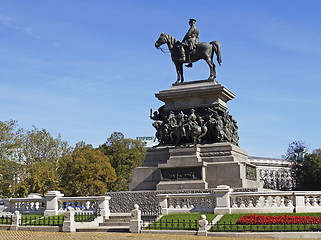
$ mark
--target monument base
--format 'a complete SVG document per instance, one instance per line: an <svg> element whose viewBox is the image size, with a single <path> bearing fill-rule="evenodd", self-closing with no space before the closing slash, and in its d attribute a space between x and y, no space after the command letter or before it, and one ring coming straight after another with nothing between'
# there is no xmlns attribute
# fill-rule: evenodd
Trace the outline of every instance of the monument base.
<svg viewBox="0 0 321 240"><path fill-rule="evenodd" d="M250 163L247 152L237 146L239 139L237 122L227 111L227 103L236 96L228 89L214 81L200 80L186 83L174 84L170 89L161 91L155 95L161 101L166 103L150 116L154 121L153 125L156 130L156 137L163 146L147 150L145 160L142 166L135 169L132 175L132 182L129 186L130 190L170 190L193 189L204 189L215 188L220 185L228 185L235 188L262 188L263 184L259 181L256 167Z"/></svg>
<svg viewBox="0 0 321 240"><path fill-rule="evenodd" d="M136 191L139 190L169 190L192 189L203 189L214 188L220 185L228 185L232 187L243 188L263 188L263 183L258 180L258 175L256 167L249 162L247 152L239 147L227 142L222 142L218 143L175 147L159 147L147 150L146 158L142 166L137 168L133 171L133 175L132 182L129 186L130 190Z"/></svg>

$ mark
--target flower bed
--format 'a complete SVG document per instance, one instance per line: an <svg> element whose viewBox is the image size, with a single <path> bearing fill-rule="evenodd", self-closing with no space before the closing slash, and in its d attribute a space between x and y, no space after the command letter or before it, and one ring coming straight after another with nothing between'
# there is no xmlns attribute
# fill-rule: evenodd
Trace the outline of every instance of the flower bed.
<svg viewBox="0 0 321 240"><path fill-rule="evenodd" d="M321 224L321 217L301 216L295 216L283 215L275 216L255 215L244 215L238 219L237 224L249 225L254 224L264 225L279 224Z"/></svg>

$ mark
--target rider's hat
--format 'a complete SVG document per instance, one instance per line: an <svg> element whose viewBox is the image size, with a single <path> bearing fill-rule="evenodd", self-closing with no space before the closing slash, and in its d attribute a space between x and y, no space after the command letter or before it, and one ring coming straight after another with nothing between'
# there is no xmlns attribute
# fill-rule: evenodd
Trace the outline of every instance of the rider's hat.
<svg viewBox="0 0 321 240"><path fill-rule="evenodd" d="M196 22L196 20L192 18L188 20L190 21L188 22Z"/></svg>

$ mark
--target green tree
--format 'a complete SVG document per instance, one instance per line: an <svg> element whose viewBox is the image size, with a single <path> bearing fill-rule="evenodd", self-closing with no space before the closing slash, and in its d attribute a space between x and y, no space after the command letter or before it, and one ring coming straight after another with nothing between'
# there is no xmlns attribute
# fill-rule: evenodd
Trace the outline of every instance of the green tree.
<svg viewBox="0 0 321 240"><path fill-rule="evenodd" d="M68 196L81 196L98 195L102 195L111 188L112 184L116 181L116 174L114 169L109 162L109 158L100 151L101 150L95 149L90 145L79 144L83 147L76 147L71 155L64 156L60 162L60 167L59 169L61 182L60 183L61 189L64 194Z"/></svg>
<svg viewBox="0 0 321 240"><path fill-rule="evenodd" d="M68 143L62 140L60 135L56 138L52 137L48 131L44 129L39 130L39 129L35 127L31 130L26 131L19 127L17 121L11 120L10 121L0 122L0 180L2 184L0 186L0 195L7 197L19 196L23 197L32 192L44 193L49 190L58 190L59 183L58 172L59 162L62 156L65 155L71 154L71 148Z"/></svg>
<svg viewBox="0 0 321 240"><path fill-rule="evenodd" d="M30 165L26 168L25 178L17 184L16 189L16 196L24 197L30 193L38 193L42 195L51 190L59 190L59 178L54 168L46 163L38 162L39 163L34 163Z"/></svg>
<svg viewBox="0 0 321 240"><path fill-rule="evenodd" d="M42 194L50 190L59 190L59 177L58 173L59 163L63 156L72 154L72 149L67 142L62 140L60 134L56 139L45 129L40 130L34 126L32 130L24 131L23 137L19 149L19 160L23 169L22 173L19 176L19 181L16 187L16 196L23 197L30 193L36 192Z"/></svg>
<svg viewBox="0 0 321 240"><path fill-rule="evenodd" d="M19 146L21 142L21 140L23 129L19 128L17 122L18 121L10 120L8 121L3 121L5 122L0 121L0 158L3 160L11 160L15 157L16 151L16 150Z"/></svg>
<svg viewBox="0 0 321 240"><path fill-rule="evenodd" d="M297 182L297 185L296 189L299 190L316 190L320 191L321 189L321 149L317 149L312 152L313 153L307 154L305 155L303 161L298 163L294 163L293 167L294 173L295 178Z"/></svg>
<svg viewBox="0 0 321 240"><path fill-rule="evenodd" d="M304 142L302 141L292 141L294 142L290 143L286 153L284 156L281 156L285 159L294 162L299 163L303 161L306 154L308 154L308 148Z"/></svg>
<svg viewBox="0 0 321 240"><path fill-rule="evenodd" d="M0 121L0 183L1 181L0 188L0 195L3 197L11 197L15 195L15 191L14 190L19 178L23 171L21 166L18 162L19 158L20 146L22 141L23 133L23 129L18 127L17 121L11 120L5 122Z"/></svg>
<svg viewBox="0 0 321 240"><path fill-rule="evenodd" d="M52 137L50 133L45 129L40 130L33 125L33 129L25 132L21 149L23 154L24 162L27 165L31 165L37 163L43 163L49 167L54 169L55 172L57 172L59 166L59 162L62 156L66 155L70 155L72 153L72 149L67 142L62 140L59 133L57 138Z"/></svg>
<svg viewBox="0 0 321 240"><path fill-rule="evenodd" d="M119 132L113 132L107 140L107 142L99 147L104 154L110 158L111 165L116 170L117 180L112 189L114 191L121 191L128 190L128 185L131 181L132 175L132 170L142 164L144 160L145 150L146 152L144 145L141 141L128 138L124 138L123 134Z"/></svg>

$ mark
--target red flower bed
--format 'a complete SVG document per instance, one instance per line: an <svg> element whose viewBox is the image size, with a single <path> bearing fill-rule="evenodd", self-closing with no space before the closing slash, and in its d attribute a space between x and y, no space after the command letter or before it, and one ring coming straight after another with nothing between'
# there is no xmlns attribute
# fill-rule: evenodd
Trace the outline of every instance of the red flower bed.
<svg viewBox="0 0 321 240"><path fill-rule="evenodd" d="M261 225L282 224L321 224L321 217L301 216L288 216L290 215L274 216L254 215L247 215L240 217L237 222L237 224L257 224Z"/></svg>

